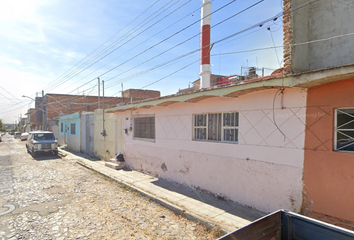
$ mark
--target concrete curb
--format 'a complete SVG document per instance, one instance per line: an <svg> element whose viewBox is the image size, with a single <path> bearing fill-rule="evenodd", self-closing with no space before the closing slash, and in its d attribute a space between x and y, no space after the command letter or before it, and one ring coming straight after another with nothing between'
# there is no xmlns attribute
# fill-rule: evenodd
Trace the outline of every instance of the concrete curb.
<svg viewBox="0 0 354 240"><path fill-rule="evenodd" d="M216 224L211 221L210 221L192 213L188 212L172 203L160 198L141 189L136 187L135 186L110 176L96 170L92 167L84 163L77 159L77 163L82 166L92 171L99 173L99 174L108 178L118 183L122 184L131 189L135 191L140 193L141 195L150 199L156 202L162 206L182 216L191 221L199 223L206 227L210 229L212 229L217 226ZM223 228L219 229L223 235L230 233L231 231L227 229Z"/></svg>

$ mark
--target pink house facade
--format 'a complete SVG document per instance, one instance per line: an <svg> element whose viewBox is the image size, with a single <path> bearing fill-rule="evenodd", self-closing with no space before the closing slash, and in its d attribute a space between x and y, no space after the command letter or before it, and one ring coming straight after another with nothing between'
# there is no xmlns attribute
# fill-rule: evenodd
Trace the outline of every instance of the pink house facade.
<svg viewBox="0 0 354 240"><path fill-rule="evenodd" d="M281 208L299 212L302 204L304 146L306 105L306 90L299 88L283 88L284 78L275 78L268 80L198 91L190 94L175 95L117 107L108 110L114 114L115 121L122 121L125 129L124 139L116 141L124 141L124 154L127 165L134 169L198 189L212 193L216 195L262 211L270 212Z"/></svg>

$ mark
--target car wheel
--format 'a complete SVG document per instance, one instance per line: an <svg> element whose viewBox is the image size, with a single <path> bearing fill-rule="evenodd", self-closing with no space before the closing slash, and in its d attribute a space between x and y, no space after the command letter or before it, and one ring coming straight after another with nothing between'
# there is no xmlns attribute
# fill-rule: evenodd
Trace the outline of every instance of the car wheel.
<svg viewBox="0 0 354 240"><path fill-rule="evenodd" d="M26 144L27 153L30 153L28 146Z"/></svg>
<svg viewBox="0 0 354 240"><path fill-rule="evenodd" d="M32 147L32 151L31 154L33 158L34 156L35 158L36 154L33 148Z"/></svg>

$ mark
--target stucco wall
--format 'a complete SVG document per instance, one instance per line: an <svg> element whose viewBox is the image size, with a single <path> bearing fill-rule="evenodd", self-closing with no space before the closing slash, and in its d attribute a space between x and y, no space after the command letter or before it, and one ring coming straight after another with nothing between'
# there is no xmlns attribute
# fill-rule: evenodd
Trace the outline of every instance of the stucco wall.
<svg viewBox="0 0 354 240"><path fill-rule="evenodd" d="M80 152L81 148L81 140L80 135L81 131L80 124L80 116L79 112L74 114L68 115L67 116L63 116L59 119L58 132L58 144L60 145L64 145L66 144L68 148L69 149ZM73 134L71 130L72 125L70 124L75 124L75 130ZM61 124L63 124L63 129L61 128Z"/></svg>
<svg viewBox="0 0 354 240"><path fill-rule="evenodd" d="M264 211L269 212L282 208L299 212L302 201L302 179L304 144L306 92L298 89L286 89L282 95L278 89L261 91L236 98L214 98L193 104L189 103L178 103L165 107L154 107L150 109L140 109L132 112L116 113L118 118L125 120L125 129L130 127L131 115L148 114L155 114L156 137L155 142L133 140L131 131L125 137L125 157L128 164L133 168L184 184L205 190L251 207ZM239 111L239 144L212 142L192 141L192 114L205 113L229 112L230 111ZM273 122L274 118L278 126Z"/></svg>
<svg viewBox="0 0 354 240"><path fill-rule="evenodd" d="M80 118L78 117L76 118L71 118L66 120L67 122L67 124L68 130L66 134L68 135L67 138L67 148L75 151L80 152L81 148L81 143L80 130L81 132L80 125ZM75 133L73 134L72 135L71 130L72 124L75 124Z"/></svg>
<svg viewBox="0 0 354 240"><path fill-rule="evenodd" d="M80 152L81 148L81 140L80 136L77 136L71 135L69 133L67 145L68 149L73 150L79 152Z"/></svg>
<svg viewBox="0 0 354 240"><path fill-rule="evenodd" d="M292 68L294 73L296 73L345 65L354 63L354 45L353 36L348 36L336 37L342 35L349 34L354 32L354 26L352 23L354 20L354 1L341 0L337 1L319 1L300 8L299 7L309 2L308 0L286 0L286 2L291 1L292 5L292 9L297 9L292 13L293 39L292 43L297 44L311 41L332 38L328 40L293 46L292 53Z"/></svg>
<svg viewBox="0 0 354 240"><path fill-rule="evenodd" d="M313 107L307 108L307 118L308 128L306 131L306 147L304 165L304 204L303 202L304 213L318 218L322 218L326 215L342 219L346 221L341 221L337 219L323 219L342 226L350 225L354 230L354 215L352 209L354 209L354 191L352 191L354 179L354 153L337 152L333 150L334 138L334 112L336 108L354 107L354 100L353 96L354 86L354 79L348 79L312 88L308 91L308 105ZM323 216L318 216L319 212Z"/></svg>
<svg viewBox="0 0 354 240"><path fill-rule="evenodd" d="M94 150L95 156L99 157L99 158L107 160L113 157L114 157L115 152L114 145L115 141L114 128L114 114L112 113L105 113L105 118L104 127L106 131L106 136L103 136L101 133L103 129L103 120L102 109L99 109L94 111L94 139L95 143L94 146Z"/></svg>

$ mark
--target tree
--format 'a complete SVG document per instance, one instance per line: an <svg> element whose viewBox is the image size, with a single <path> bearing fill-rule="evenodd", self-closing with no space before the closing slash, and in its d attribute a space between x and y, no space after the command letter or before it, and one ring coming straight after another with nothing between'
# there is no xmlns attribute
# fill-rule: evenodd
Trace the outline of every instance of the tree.
<svg viewBox="0 0 354 240"><path fill-rule="evenodd" d="M0 131L5 131L4 126L1 119L0 120Z"/></svg>

